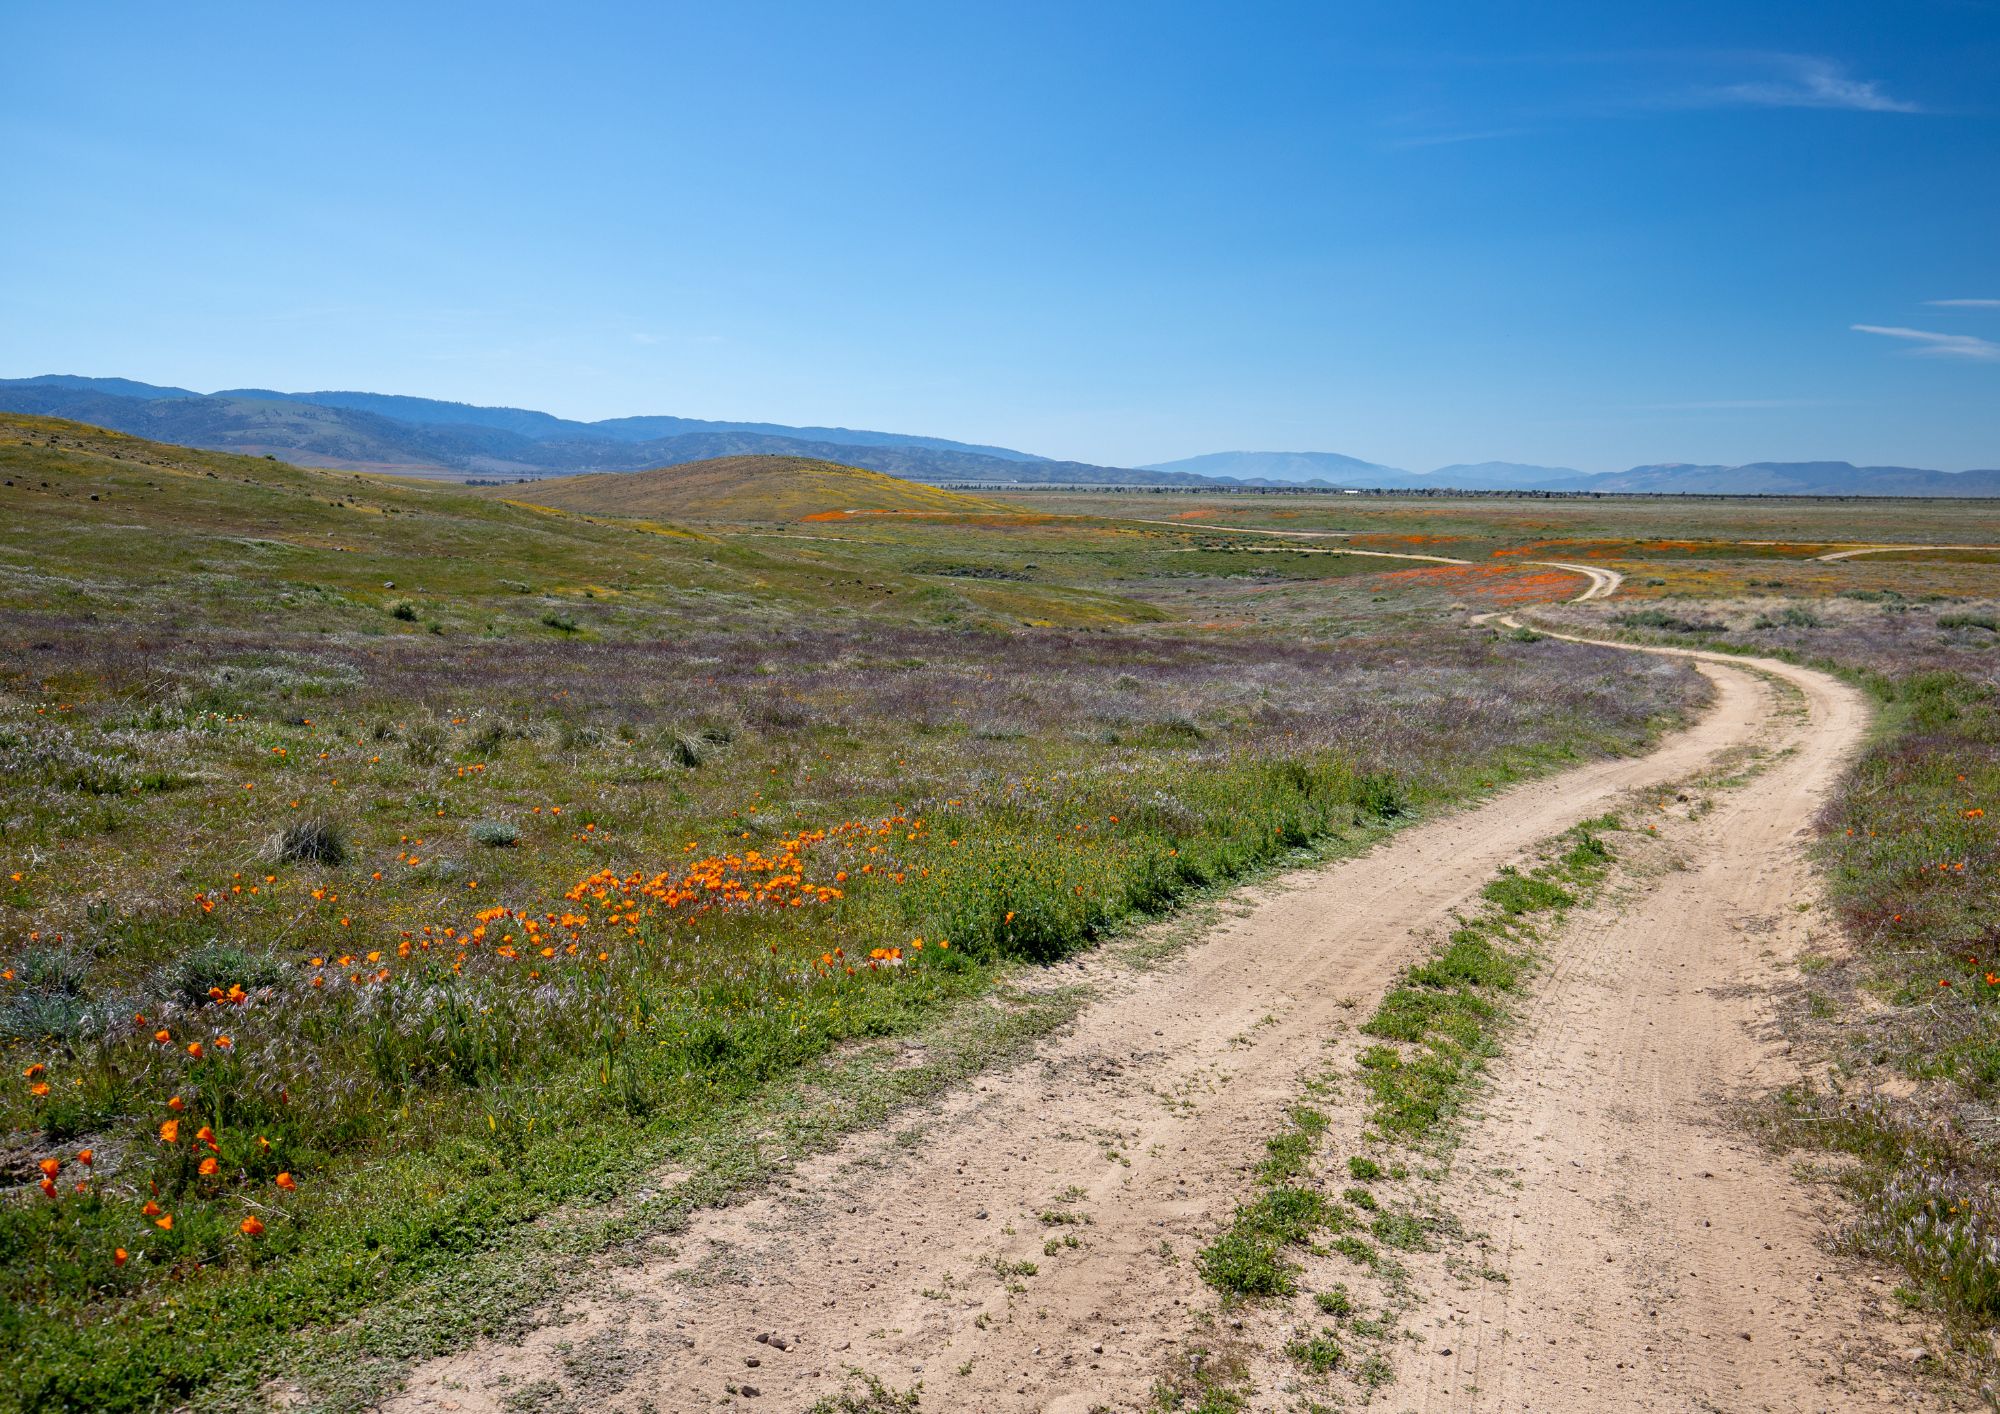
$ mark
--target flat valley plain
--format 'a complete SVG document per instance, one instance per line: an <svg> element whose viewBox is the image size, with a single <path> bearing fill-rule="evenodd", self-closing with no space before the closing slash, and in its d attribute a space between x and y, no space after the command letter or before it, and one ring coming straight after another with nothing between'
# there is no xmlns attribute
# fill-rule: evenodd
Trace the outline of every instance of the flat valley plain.
<svg viewBox="0 0 2000 1414"><path fill-rule="evenodd" d="M860 1136L921 1134L916 1118L1043 1058L1103 1000L1083 957L1169 974L1242 886L1368 866L1367 851L1565 770L1623 768L1719 711L1715 676L1643 646L1774 657L1845 680L1872 722L1809 824L1815 940L1758 979L1799 1071L1727 1121L1819 1177L1811 1239L1876 1272L1915 1332L1898 1377L1949 1408L1988 1378L2000 1280L1992 1134L2000 1066L2000 606L2000 505L1976 503L939 491L832 467L710 466L693 492L669 471L470 490L188 450L43 418L0 419L0 1047L6 1050L0 1405L33 1409L373 1407L429 1360L520 1343L550 1325L591 1272L661 1262L723 1301L739 1279L668 1254L691 1225L763 1201ZM1512 860L1453 925L1451 966L1426 970L1428 940L1393 955L1396 984L1326 1033L1375 1038L1350 1064L1297 1055L1281 1117L1210 1137L1241 1160L1221 1213L1178 1258L1187 1317L1124 1372L1154 1409L1404 1407L1434 1266L1477 1237L1451 1209L1454 1155L1475 1150L1488 1076L1532 1020L1567 911L1676 827L1700 833L1707 787L1557 822L1561 849ZM555 1354L532 1379L451 1396L466 1408L693 1408L621 1346L622 1382ZM1032 1329L1038 1264L1090 1263L1093 1232L1054 1187L1030 1257L987 1271L979 1316ZM871 1364L858 1349L816 1358L824 1409L926 1408L946 1378ZM703 1405L756 1400L753 1352L700 1386ZM858 1214L877 1178L853 1165L824 1172ZM916 1137L877 1159L904 1186L925 1152ZM1367 1098L1355 1129L1330 1124L1330 1092ZM1355 1291L1302 1271L1347 1262ZM859 1226L839 1239L866 1254L885 1234Z"/></svg>

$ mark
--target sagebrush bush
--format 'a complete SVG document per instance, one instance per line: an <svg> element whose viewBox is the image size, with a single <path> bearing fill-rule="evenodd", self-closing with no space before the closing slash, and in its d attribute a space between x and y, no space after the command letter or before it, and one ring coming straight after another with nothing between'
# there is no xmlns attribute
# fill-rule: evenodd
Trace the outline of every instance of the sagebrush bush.
<svg viewBox="0 0 2000 1414"><path fill-rule="evenodd" d="M668 754L676 764L691 769L699 767L708 759L711 749L710 743L697 731L675 729L668 732L666 746Z"/></svg>
<svg viewBox="0 0 2000 1414"><path fill-rule="evenodd" d="M473 822L468 828L468 833L475 842L485 846L497 848L509 848L515 846L520 838L519 828L509 822L493 819L483 819Z"/></svg>
<svg viewBox="0 0 2000 1414"><path fill-rule="evenodd" d="M275 959L229 943L212 941L201 944L158 970L151 980L159 995L172 998L188 1006L198 1006L210 1000L211 989L226 990L234 984L248 990L278 984L286 971Z"/></svg>

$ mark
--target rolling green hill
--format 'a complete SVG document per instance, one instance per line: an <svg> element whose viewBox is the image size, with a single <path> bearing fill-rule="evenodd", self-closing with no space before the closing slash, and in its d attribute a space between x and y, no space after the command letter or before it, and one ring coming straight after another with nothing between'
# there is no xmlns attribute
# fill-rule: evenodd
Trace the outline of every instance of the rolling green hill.
<svg viewBox="0 0 2000 1414"><path fill-rule="evenodd" d="M572 511L650 519L747 522L786 522L845 513L993 513L1007 510L994 501L925 485L858 467L802 457L750 455L732 456L638 472L612 472L556 479L492 494Z"/></svg>

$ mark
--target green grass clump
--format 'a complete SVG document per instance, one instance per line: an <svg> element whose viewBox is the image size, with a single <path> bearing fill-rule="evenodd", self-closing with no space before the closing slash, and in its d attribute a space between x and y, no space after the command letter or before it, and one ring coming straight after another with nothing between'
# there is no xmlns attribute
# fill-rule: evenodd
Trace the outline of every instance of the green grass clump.
<svg viewBox="0 0 2000 1414"><path fill-rule="evenodd" d="M1333 1288L1315 1293L1314 1298L1315 1306L1324 1314L1337 1317L1345 1317L1353 1314L1354 1308L1352 1299L1344 1285L1336 1284Z"/></svg>
<svg viewBox="0 0 2000 1414"><path fill-rule="evenodd" d="M1295 1290L1297 1265L1285 1255L1285 1247L1307 1243L1317 1231L1345 1220L1338 1206L1314 1190L1288 1186L1270 1189L1251 1202L1238 1208L1230 1227L1196 1256L1197 1270L1209 1284L1230 1297L1255 1297L1289 1294Z"/></svg>
<svg viewBox="0 0 2000 1414"><path fill-rule="evenodd" d="M1727 625L1717 620L1693 618L1660 608L1650 608L1619 613L1613 621L1627 627L1650 628L1685 634L1721 633L1727 631Z"/></svg>
<svg viewBox="0 0 2000 1414"><path fill-rule="evenodd" d="M1265 1183L1289 1182L1303 1174L1318 1143L1328 1127L1327 1115L1308 1106L1298 1105L1291 1110L1289 1127L1266 1141L1267 1157L1259 1166L1258 1177Z"/></svg>
<svg viewBox="0 0 2000 1414"><path fill-rule="evenodd" d="M1989 633L2000 633L2000 617L1987 613L1955 612L1938 615L1937 626L1943 629L1971 628L1983 630Z"/></svg>
<svg viewBox="0 0 2000 1414"><path fill-rule="evenodd" d="M511 848L518 844L521 837L521 829L509 822L491 819L480 819L468 826L467 833L472 840L483 846L494 848Z"/></svg>
<svg viewBox="0 0 2000 1414"><path fill-rule="evenodd" d="M857 1371L850 1376L846 1387L840 1393L824 1397L809 1407L807 1414L912 1414L920 1408L920 1386L901 1392L886 1385L875 1375Z"/></svg>
<svg viewBox="0 0 2000 1414"><path fill-rule="evenodd" d="M1325 1374L1339 1366L1346 1355L1335 1332L1326 1327L1314 1334L1297 1336L1286 1343L1285 1353L1310 1373Z"/></svg>

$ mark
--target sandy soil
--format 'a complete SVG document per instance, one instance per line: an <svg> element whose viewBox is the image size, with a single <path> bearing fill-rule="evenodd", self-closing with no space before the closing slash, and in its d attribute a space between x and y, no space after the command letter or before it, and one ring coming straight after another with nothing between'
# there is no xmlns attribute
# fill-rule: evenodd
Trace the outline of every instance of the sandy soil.
<svg viewBox="0 0 2000 1414"><path fill-rule="evenodd" d="M1734 662L1700 662L1717 691L1708 715L1643 758L1588 765L1397 835L1367 855L1246 891L1167 965L1144 970L1107 954L1060 971L1099 993L1074 1025L1022 1066L984 1078L889 1131L859 1135L744 1205L708 1212L640 1257L594 1273L568 1307L519 1344L480 1348L418 1368L391 1410L807 1408L858 1368L901 1390L921 1382L923 1410L1134 1410L1195 1345L1240 1344L1259 1410L1305 1408L1296 1372L1277 1353L1285 1311L1220 1321L1190 1259L1252 1189L1249 1172L1306 1077L1354 1054L1354 1024L1496 871L1571 824L1759 747L1768 767L1717 795L1714 810L1661 816L1688 866L1636 880L1565 932L1441 1194L1507 1280L1453 1281L1419 1263L1412 1323L1426 1338L1395 1345L1396 1381L1374 1397L1391 1410L1823 1409L1924 1407L1900 1351L1913 1337L1878 1309L1889 1288L1824 1254L1825 1200L1733 1127L1725 1102L1784 1080L1788 1063L1769 1038L1762 993L1813 921L1799 837L1865 724L1857 695L1826 676L1773 663L1790 693ZM1358 1096L1334 1098L1328 1152L1350 1153L1363 1124Z"/></svg>

